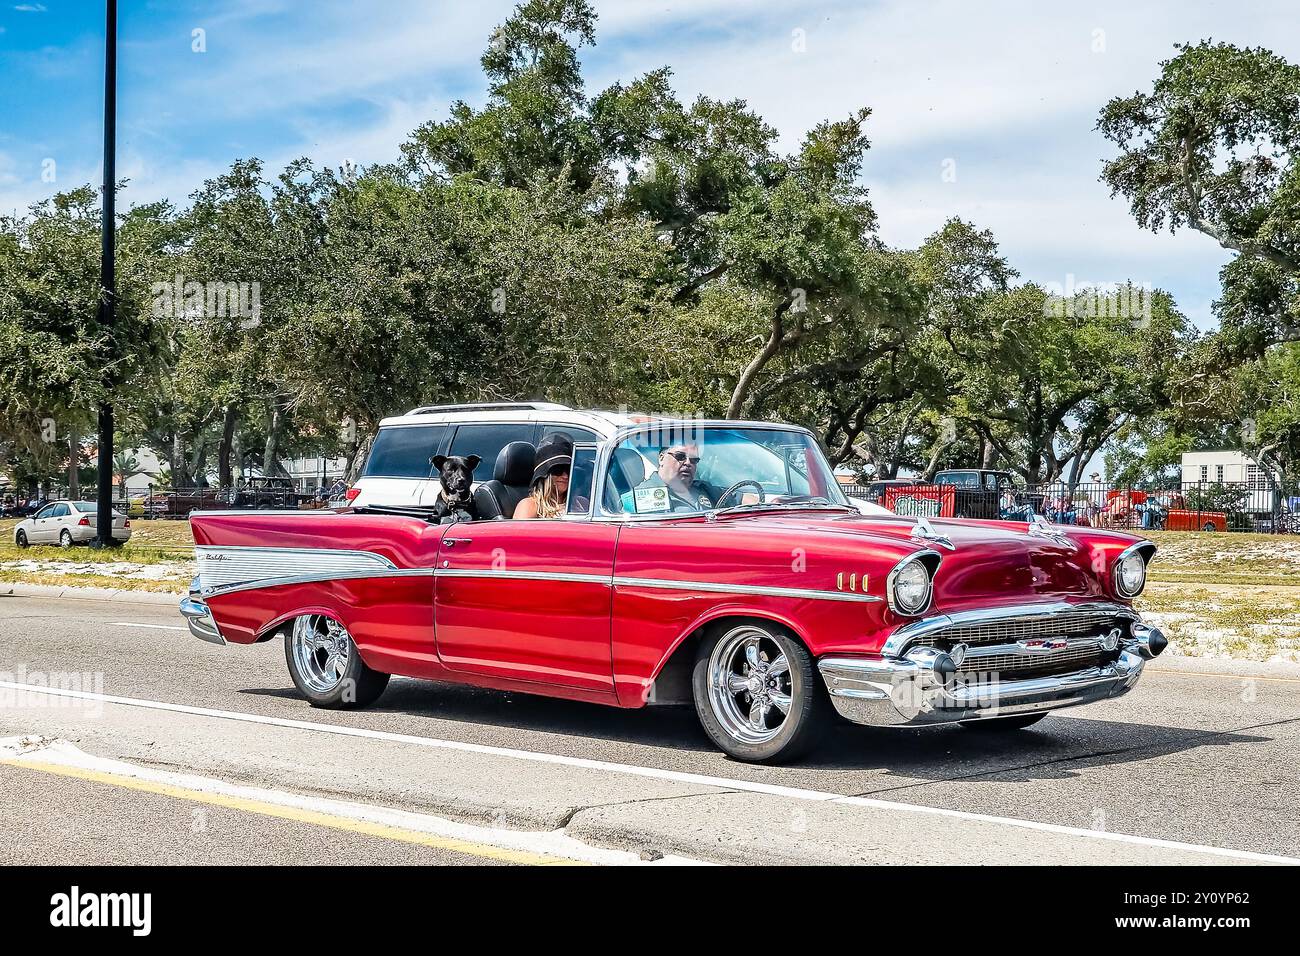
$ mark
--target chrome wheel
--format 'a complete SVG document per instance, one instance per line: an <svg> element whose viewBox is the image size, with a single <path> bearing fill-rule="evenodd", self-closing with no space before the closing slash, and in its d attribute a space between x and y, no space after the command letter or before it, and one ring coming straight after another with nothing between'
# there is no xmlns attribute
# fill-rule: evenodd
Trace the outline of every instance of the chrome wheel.
<svg viewBox="0 0 1300 956"><path fill-rule="evenodd" d="M333 619L319 614L301 616L295 620L290 637L291 650L298 674L309 690L317 694L326 695L337 689L344 679L353 650L351 637L343 626Z"/></svg>
<svg viewBox="0 0 1300 956"><path fill-rule="evenodd" d="M723 635L714 648L708 662L709 703L714 716L725 732L739 742L750 744L766 743L776 737L781 731L794 703L789 660L771 635L765 630L746 625L735 628Z"/></svg>

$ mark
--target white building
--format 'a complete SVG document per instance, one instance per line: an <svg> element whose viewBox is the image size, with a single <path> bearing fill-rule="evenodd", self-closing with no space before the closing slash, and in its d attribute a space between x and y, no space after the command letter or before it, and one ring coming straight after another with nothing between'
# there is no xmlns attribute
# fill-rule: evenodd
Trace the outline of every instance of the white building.
<svg viewBox="0 0 1300 956"><path fill-rule="evenodd" d="M336 479L343 477L346 466L346 458L299 457L292 459L282 459L281 463L292 479L296 491L304 493L315 493L320 486L328 487Z"/></svg>
<svg viewBox="0 0 1300 956"><path fill-rule="evenodd" d="M1221 450L1183 453L1181 463L1183 484L1212 483L1243 485L1252 489L1268 489L1270 484L1267 475L1251 458L1238 451Z"/></svg>

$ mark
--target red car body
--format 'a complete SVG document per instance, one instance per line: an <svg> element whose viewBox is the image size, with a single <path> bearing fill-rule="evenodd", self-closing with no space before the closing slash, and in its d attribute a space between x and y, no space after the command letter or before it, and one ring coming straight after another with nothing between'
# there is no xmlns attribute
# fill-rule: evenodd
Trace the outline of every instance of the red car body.
<svg viewBox="0 0 1300 956"><path fill-rule="evenodd" d="M311 651L340 637L371 672L542 694L628 708L695 699L724 680L736 701L791 702L778 688L769 700L763 682L828 701L850 721L878 725L1037 719L1048 710L1117 696L1134 686L1145 660L1164 648L1164 636L1142 624L1121 588L1120 562L1143 577L1155 545L1119 531L1016 522L863 515L844 505L759 504L700 514L434 523L426 518L368 510L301 512L200 512L191 516L201 574L182 608L195 635L215 643L246 644L271 638L311 619L330 626L303 639ZM711 640L756 627L752 657L735 672L702 671ZM895 576L916 563L929 575L925 605L905 614L896 600ZM736 748L711 731L719 745L741 759L775 758L781 747L749 747L742 721ZM953 682L961 664L993 682ZM802 677L791 677L789 657L803 661Z"/></svg>

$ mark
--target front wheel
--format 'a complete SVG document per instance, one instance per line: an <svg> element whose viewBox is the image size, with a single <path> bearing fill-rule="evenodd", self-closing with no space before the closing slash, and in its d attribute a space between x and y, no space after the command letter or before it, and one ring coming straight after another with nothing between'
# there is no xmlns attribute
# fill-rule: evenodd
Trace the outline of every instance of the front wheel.
<svg viewBox="0 0 1300 956"><path fill-rule="evenodd" d="M968 730L984 732L996 732L1017 730L1026 728L1040 721L1047 716L1047 711L1035 713L993 718L986 718L960 722L959 726Z"/></svg>
<svg viewBox="0 0 1300 956"><path fill-rule="evenodd" d="M294 684L313 706L329 709L344 709L364 707L378 699L387 686L390 675L374 671L363 662L349 633L338 621L321 614L310 614L295 618L285 639L286 662Z"/></svg>
<svg viewBox="0 0 1300 956"><path fill-rule="evenodd" d="M816 741L828 704L818 683L819 677L812 657L798 641L783 630L766 622L728 623L711 629L698 648L693 673L693 696L697 714L706 733L719 748L736 759L757 764L788 761L807 751Z"/></svg>
<svg viewBox="0 0 1300 956"><path fill-rule="evenodd" d="M15 539L17 547L22 548L28 547L29 543L25 532L21 529L16 532Z"/></svg>

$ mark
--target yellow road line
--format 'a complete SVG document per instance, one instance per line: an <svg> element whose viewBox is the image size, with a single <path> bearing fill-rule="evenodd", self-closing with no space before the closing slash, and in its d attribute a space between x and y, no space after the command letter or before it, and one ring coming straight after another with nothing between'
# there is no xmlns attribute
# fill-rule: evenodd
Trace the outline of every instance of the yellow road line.
<svg viewBox="0 0 1300 956"><path fill-rule="evenodd" d="M102 771L22 759L0 758L0 764L58 775L268 816L470 855L499 862L529 865L582 865L579 861L548 855L439 836L418 831L311 810L285 806L259 800L194 790L173 785Z"/></svg>
<svg viewBox="0 0 1300 956"><path fill-rule="evenodd" d="M1154 675L1189 676L1215 678L1242 681L1247 680L1281 682L1300 683L1300 678L1291 678L1247 675L1238 675L1223 673L1201 672L1157 669L1153 668L1150 673Z"/></svg>

